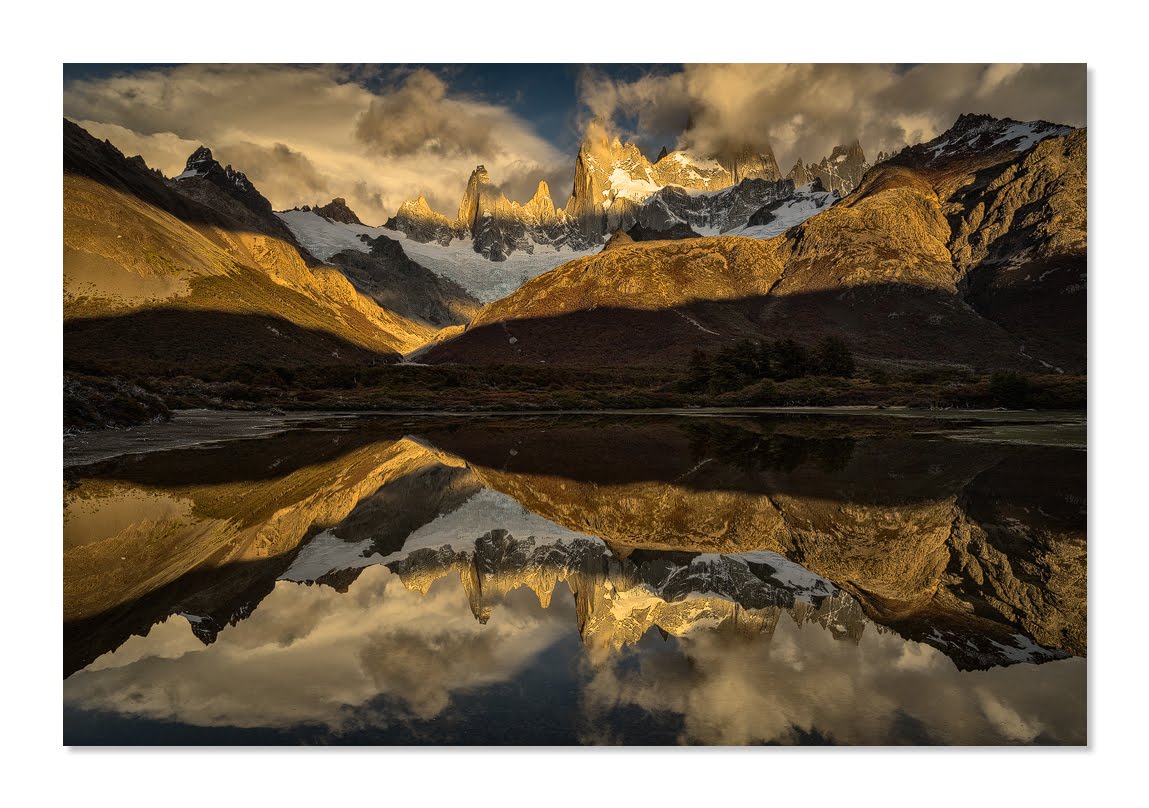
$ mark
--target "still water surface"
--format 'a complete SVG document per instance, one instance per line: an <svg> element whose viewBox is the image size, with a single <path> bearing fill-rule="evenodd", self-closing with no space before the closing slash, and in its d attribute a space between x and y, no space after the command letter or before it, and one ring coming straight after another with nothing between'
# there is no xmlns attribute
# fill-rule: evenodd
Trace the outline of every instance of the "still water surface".
<svg viewBox="0 0 1149 808"><path fill-rule="evenodd" d="M984 422L857 416L739 414L706 416L334 418L295 424L285 432L68 466L64 478L64 743L73 744L1079 744L1086 742L1086 561L1084 424L1035 415Z"/></svg>

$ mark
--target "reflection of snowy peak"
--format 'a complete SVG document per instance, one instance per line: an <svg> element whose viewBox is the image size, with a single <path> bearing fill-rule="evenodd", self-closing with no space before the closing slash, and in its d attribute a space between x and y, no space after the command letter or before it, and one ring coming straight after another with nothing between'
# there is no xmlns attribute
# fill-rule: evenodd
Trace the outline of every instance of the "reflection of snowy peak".
<svg viewBox="0 0 1149 808"><path fill-rule="evenodd" d="M399 576L407 588L426 593L436 580L457 573L467 593L475 618L486 623L498 599L522 585L532 590L546 607L559 583L566 582L574 594L584 640L596 647L616 649L639 640L652 626L678 636L727 623L755 633L772 631L783 611L799 622L817 622L837 635L858 641L867 622L856 602L830 582L773 552L753 552L736 555L698 555L677 561L662 557L640 560L618 558L601 539L575 532L529 511L511 497L484 487L456 508L411 532L400 551L384 556L371 552L371 541L345 541L337 536L338 528L321 533L303 549L281 579L300 581L343 581L340 573L382 563Z"/></svg>
<svg viewBox="0 0 1149 808"><path fill-rule="evenodd" d="M532 590L545 608L551 603L557 585L565 582L573 594L581 634L591 651L612 651L637 642L652 628L677 637L708 629L730 630L751 635L771 634L785 613L799 624L816 623L838 638L858 642L867 626L879 632L890 630L867 619L858 601L827 579L773 551L756 551L731 554L638 552L622 558L600 538L575 531L526 509L518 500L484 486L413 531L403 541L401 549L384 555L374 550L373 539L343 538L340 526L323 532L303 548L281 580L321 582L345 589L362 568L381 564L399 576L408 589L426 594L438 579L458 575L475 618L485 624L502 598L520 586ZM907 625L898 632L944 651L962 670L1066 658L1066 652L1041 646L1022 634L1000 637L933 627L926 630ZM477 483L469 470L458 472Z"/></svg>

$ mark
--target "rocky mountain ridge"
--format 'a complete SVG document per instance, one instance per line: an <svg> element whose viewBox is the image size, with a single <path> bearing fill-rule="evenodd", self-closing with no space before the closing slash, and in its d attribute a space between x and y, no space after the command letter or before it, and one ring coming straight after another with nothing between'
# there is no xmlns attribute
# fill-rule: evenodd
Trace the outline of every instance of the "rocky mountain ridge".
<svg viewBox="0 0 1149 808"><path fill-rule="evenodd" d="M393 362L399 353L427 342L434 330L385 309L363 295L335 268L321 266L301 245L242 173L220 166L205 148L195 150L182 177L165 181L137 160L130 160L109 143L98 141L77 125L64 120L64 282L65 362L100 368L219 368L238 363L262 362L275 365Z"/></svg>
<svg viewBox="0 0 1149 808"><path fill-rule="evenodd" d="M803 166L800 158L787 176L798 187L818 180L824 190L836 193L840 196L846 196L855 189L870 166L858 141L855 140L848 144L835 146L829 156L825 157L818 163Z"/></svg>
<svg viewBox="0 0 1149 808"><path fill-rule="evenodd" d="M502 261L515 252L531 253L537 245L580 251L602 244L611 232L640 224L644 229L669 228L679 223L723 233L746 225L749 218L760 208L794 192L794 184L783 179L771 150L742 147L716 159L681 150L661 153L652 164L635 144L609 137L602 124L591 123L576 156L571 194L563 208L556 208L547 183L541 181L532 199L522 204L508 200L492 180L484 165L476 167L469 180L455 219L433 210L423 196L404 203L384 226L404 233L411 240L448 246L454 241L470 239L474 251L491 260Z"/></svg>
<svg viewBox="0 0 1149 808"><path fill-rule="evenodd" d="M965 115L935 141L907 149L869 169L850 196L768 240L712 239L634 243L578 259L529 282L518 292L485 308L465 333L432 349L426 361L578 363L608 357L614 363L684 362L691 348L717 347L738 339L801 334L807 339L842 336L862 357L1014 368L1037 372L1084 371L1085 130ZM655 199L691 199L685 193L665 192Z"/></svg>

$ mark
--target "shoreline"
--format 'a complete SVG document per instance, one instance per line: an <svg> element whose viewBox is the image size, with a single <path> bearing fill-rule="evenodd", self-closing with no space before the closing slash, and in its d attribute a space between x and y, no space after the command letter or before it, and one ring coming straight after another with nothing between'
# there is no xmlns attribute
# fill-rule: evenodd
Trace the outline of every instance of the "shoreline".
<svg viewBox="0 0 1149 808"><path fill-rule="evenodd" d="M751 417L760 415L894 418L962 422L973 422L969 428L1052 425L1084 426L1088 415L1082 410L936 409L858 405L854 406L716 407L609 409L498 410L297 410L288 411L192 409L174 410L171 421L152 422L129 427L69 432L62 434L64 470L120 457L248 439L268 437L302 426L346 419L436 418L466 419L562 417L646 417L691 418Z"/></svg>

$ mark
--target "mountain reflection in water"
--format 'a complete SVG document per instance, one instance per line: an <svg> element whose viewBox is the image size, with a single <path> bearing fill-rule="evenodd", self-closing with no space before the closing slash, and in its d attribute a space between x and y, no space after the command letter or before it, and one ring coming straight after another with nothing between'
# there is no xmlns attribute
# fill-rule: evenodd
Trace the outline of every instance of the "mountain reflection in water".
<svg viewBox="0 0 1149 808"><path fill-rule="evenodd" d="M65 480L65 743L157 743L1085 743L1085 454L1073 449L950 440L932 424L877 417L539 417L531 418L340 418L266 438L132 456L68 470Z"/></svg>

